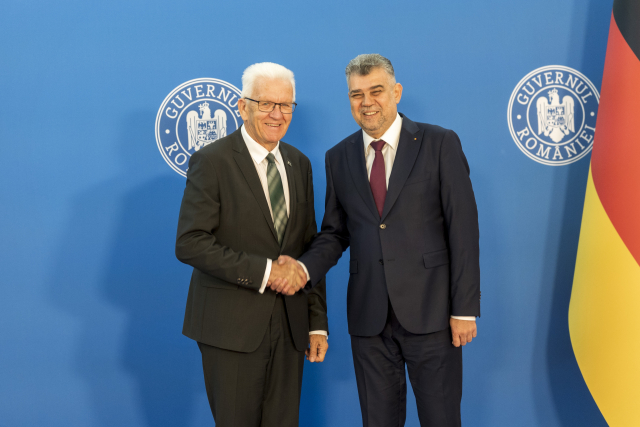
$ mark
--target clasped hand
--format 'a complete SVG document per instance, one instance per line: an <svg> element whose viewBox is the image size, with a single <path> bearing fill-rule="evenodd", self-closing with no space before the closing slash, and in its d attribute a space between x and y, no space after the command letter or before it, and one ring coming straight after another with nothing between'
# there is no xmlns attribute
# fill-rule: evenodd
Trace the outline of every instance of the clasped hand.
<svg viewBox="0 0 640 427"><path fill-rule="evenodd" d="M278 259L272 263L271 272L267 284L273 291L281 293L285 295L293 295L306 285L307 279L306 273L300 264L291 257L282 255Z"/></svg>

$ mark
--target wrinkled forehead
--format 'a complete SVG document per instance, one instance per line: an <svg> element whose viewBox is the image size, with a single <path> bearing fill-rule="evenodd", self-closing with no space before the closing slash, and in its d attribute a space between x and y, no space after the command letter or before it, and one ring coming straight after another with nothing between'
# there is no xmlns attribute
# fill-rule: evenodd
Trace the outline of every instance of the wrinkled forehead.
<svg viewBox="0 0 640 427"><path fill-rule="evenodd" d="M276 101L276 99L270 99L275 97L283 101L291 102L293 97L293 88L290 81L283 79L264 77L261 76L257 78L252 89L252 97L258 97L269 100Z"/></svg>
<svg viewBox="0 0 640 427"><path fill-rule="evenodd" d="M395 82L394 77L389 74L381 67L371 68L370 73L364 74L353 73L349 76L348 85L349 92L363 91L375 89L377 87L381 86L384 88L392 88Z"/></svg>

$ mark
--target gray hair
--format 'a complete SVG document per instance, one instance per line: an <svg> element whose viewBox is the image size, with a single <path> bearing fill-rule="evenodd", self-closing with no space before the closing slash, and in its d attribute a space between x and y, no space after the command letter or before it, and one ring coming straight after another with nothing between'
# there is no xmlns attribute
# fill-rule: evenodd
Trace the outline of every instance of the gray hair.
<svg viewBox="0 0 640 427"><path fill-rule="evenodd" d="M242 86L241 97L244 98L253 96L253 92L256 81L260 78L284 80L291 84L293 91L293 102L295 102L295 81L293 72L281 65L269 62L264 62L251 65L244 70L242 77Z"/></svg>
<svg viewBox="0 0 640 427"><path fill-rule="evenodd" d="M363 76L368 75L373 69L380 68L384 70L392 79L392 80L395 85L395 75L393 67L390 60L378 54L362 54L351 60L347 66L345 71L347 82L349 84L349 79L352 74Z"/></svg>

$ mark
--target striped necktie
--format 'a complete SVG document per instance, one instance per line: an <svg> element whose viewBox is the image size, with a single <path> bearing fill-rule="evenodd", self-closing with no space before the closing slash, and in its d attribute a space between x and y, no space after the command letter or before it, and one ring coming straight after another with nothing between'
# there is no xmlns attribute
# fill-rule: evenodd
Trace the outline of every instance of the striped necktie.
<svg viewBox="0 0 640 427"><path fill-rule="evenodd" d="M274 224L278 239L279 244L282 244L284 234L288 220L285 197L281 177L275 162L275 157L271 152L266 157L268 161L267 174L267 179L270 199Z"/></svg>

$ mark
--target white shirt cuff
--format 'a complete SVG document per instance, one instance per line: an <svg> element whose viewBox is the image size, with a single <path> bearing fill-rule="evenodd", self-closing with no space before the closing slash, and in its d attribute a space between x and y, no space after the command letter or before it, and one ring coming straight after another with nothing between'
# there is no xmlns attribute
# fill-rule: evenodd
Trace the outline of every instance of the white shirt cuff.
<svg viewBox="0 0 640 427"><path fill-rule="evenodd" d="M314 334L318 335L322 335L326 337L328 337L328 333L326 331L320 330L314 330L316 331L311 331L310 330L309 335L314 335Z"/></svg>
<svg viewBox="0 0 640 427"><path fill-rule="evenodd" d="M476 317L474 316L455 316L451 315L451 318L461 320L471 321L475 321L476 319Z"/></svg>
<svg viewBox="0 0 640 427"><path fill-rule="evenodd" d="M300 266L302 266L303 269L306 275L307 281L307 282L310 281L310 276L308 271L306 267L302 262L298 261L297 261Z"/></svg>
<svg viewBox="0 0 640 427"><path fill-rule="evenodd" d="M272 261L271 259L267 259L266 269L265 272L259 293L263 294L265 289L266 289L267 284L270 274L272 266Z"/></svg>

